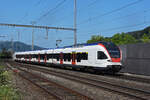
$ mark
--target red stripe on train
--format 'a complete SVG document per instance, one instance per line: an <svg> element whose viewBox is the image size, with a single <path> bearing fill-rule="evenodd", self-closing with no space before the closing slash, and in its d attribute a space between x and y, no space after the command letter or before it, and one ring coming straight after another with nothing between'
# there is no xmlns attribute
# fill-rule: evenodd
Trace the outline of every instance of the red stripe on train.
<svg viewBox="0 0 150 100"><path fill-rule="evenodd" d="M120 62L120 58L111 58L112 60L112 62Z"/></svg>

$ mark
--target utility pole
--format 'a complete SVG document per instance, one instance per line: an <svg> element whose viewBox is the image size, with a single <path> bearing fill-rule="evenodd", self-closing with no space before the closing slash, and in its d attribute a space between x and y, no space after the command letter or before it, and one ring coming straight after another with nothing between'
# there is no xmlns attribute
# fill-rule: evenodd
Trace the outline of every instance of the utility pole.
<svg viewBox="0 0 150 100"><path fill-rule="evenodd" d="M32 28L32 52L34 49L34 28ZM32 24L33 27L36 22L34 21L30 23Z"/></svg>
<svg viewBox="0 0 150 100"><path fill-rule="evenodd" d="M18 29L18 42L20 39L20 31Z"/></svg>
<svg viewBox="0 0 150 100"><path fill-rule="evenodd" d="M77 30L76 27L77 29L76 24L77 13L76 0L74 0L74 30L75 28L74 33L74 46L78 45L77 44Z"/></svg>
<svg viewBox="0 0 150 100"><path fill-rule="evenodd" d="M20 39L20 31L18 29L18 45L15 47L17 47L16 51L19 51L20 47L19 43Z"/></svg>
<svg viewBox="0 0 150 100"><path fill-rule="evenodd" d="M14 48L13 37L12 35L11 39L11 43L12 51L13 53Z"/></svg>
<svg viewBox="0 0 150 100"><path fill-rule="evenodd" d="M48 29L46 29L46 38L44 38L48 40Z"/></svg>

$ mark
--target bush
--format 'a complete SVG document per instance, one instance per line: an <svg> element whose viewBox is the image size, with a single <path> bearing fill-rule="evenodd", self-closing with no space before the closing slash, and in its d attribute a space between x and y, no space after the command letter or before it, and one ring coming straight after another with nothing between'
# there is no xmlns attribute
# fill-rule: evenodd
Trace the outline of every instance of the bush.
<svg viewBox="0 0 150 100"><path fill-rule="evenodd" d="M0 100L21 100L19 99L20 97L20 96L18 92L11 86L10 82L11 78L10 77L10 73L9 72L4 70L6 68L4 66L0 66Z"/></svg>
<svg viewBox="0 0 150 100"><path fill-rule="evenodd" d="M8 85L4 85L0 86L0 100L21 100L19 99L20 97L19 93L10 86Z"/></svg>

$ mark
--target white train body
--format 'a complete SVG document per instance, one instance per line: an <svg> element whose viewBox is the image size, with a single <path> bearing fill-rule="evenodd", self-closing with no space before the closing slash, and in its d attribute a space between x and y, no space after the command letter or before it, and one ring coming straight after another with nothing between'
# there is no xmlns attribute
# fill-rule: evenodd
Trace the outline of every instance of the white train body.
<svg viewBox="0 0 150 100"><path fill-rule="evenodd" d="M121 52L119 48L115 45L109 42L98 42L100 43L91 44L87 44L77 47L70 47L60 48L45 50L34 51L24 52L18 52L13 55L15 55L14 58L16 61L23 62L41 64L53 64L57 65L70 66L74 68L79 68L86 69L90 68L98 70L109 71L117 72L121 70L122 66L121 65Z"/></svg>

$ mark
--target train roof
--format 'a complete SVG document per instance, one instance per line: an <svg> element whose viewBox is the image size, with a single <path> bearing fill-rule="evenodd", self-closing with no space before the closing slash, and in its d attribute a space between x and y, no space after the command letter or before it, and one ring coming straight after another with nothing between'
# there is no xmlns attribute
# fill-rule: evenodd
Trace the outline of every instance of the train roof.
<svg viewBox="0 0 150 100"><path fill-rule="evenodd" d="M35 53L43 51L44 52L48 50L59 49L72 48L77 48L87 46L91 46L98 45L100 43L106 46L106 45L110 44L114 44L111 42L105 42L102 41L94 43L91 43L87 44L89 43L77 44L75 47L74 45L61 47L57 48L50 48L41 50L27 51L23 52L25 53L29 52L27 53L33 53L34 52ZM16 52L19 53L23 53L21 52Z"/></svg>
<svg viewBox="0 0 150 100"><path fill-rule="evenodd" d="M98 45L100 43L104 45L113 44L112 42L107 42L99 41L101 42L89 43L77 44L77 46L71 45L73 46L66 46L62 48L66 48L79 47L87 46Z"/></svg>

